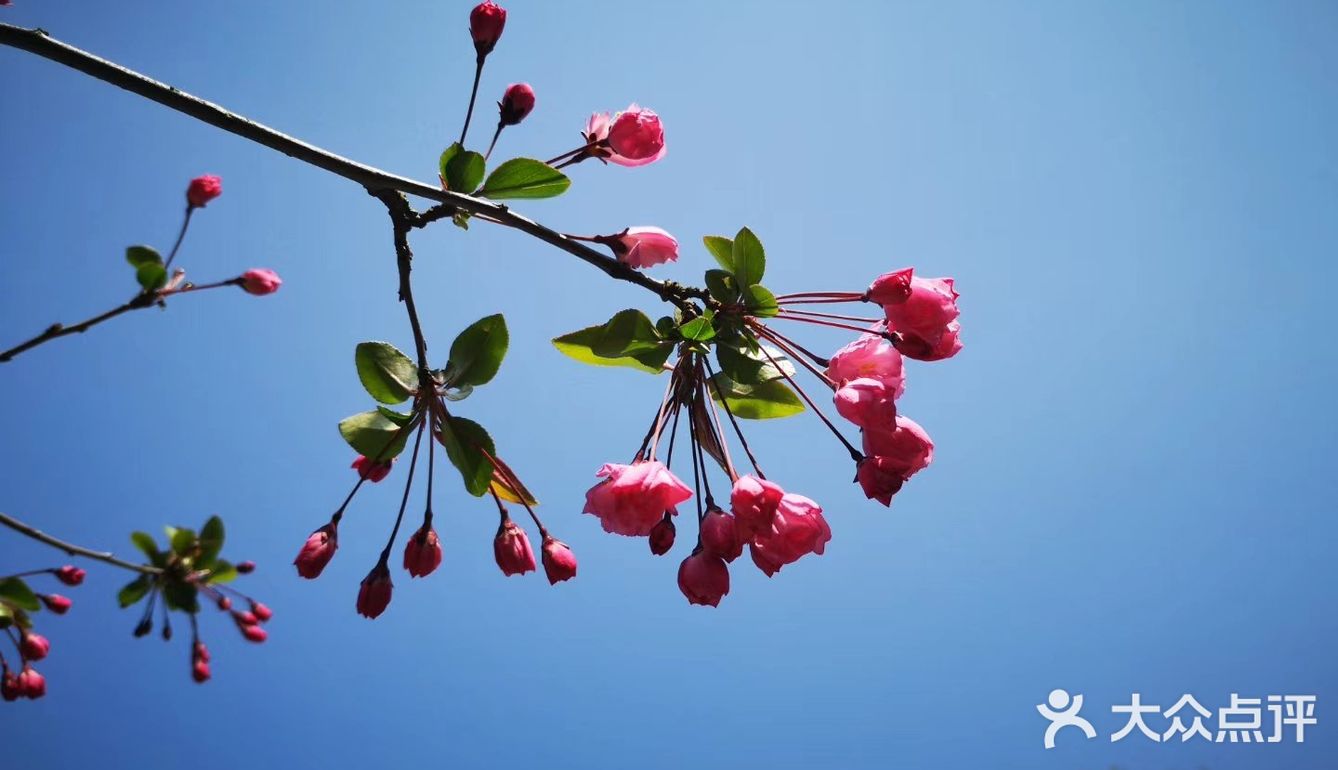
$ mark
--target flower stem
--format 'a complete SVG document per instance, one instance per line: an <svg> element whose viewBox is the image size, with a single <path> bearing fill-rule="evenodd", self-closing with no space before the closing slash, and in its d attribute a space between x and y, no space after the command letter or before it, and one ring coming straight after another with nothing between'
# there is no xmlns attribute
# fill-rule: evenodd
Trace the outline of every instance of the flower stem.
<svg viewBox="0 0 1338 770"><path fill-rule="evenodd" d="M191 220L192 214L195 207L188 204L181 227L174 244L164 265L164 271L170 268L184 239L186 233Z"/></svg>
<svg viewBox="0 0 1338 770"><path fill-rule="evenodd" d="M0 513L0 523L26 536L58 549L72 556L82 556L146 575L160 575L163 570L151 566L131 563L117 558L110 552L99 552L58 539L5 514Z"/></svg>
<svg viewBox="0 0 1338 770"><path fill-rule="evenodd" d="M426 421L419 424L406 481L401 503L390 537L380 557L383 563L387 560L401 524L411 489L417 458Z"/></svg>
<svg viewBox="0 0 1338 770"><path fill-rule="evenodd" d="M853 446L819 408L802 388L795 382L794 378L779 365L766 349L762 346L761 350L768 359L781 373L789 383L799 394L819 418L847 449L854 460L858 462L863 460L863 454ZM754 328L765 336L765 327L754 322Z"/></svg>
<svg viewBox="0 0 1338 770"><path fill-rule="evenodd" d="M486 57L480 54L477 59L471 94L464 123L459 141L463 148L466 138L468 129L472 118L472 113L474 108L484 62Z"/></svg>

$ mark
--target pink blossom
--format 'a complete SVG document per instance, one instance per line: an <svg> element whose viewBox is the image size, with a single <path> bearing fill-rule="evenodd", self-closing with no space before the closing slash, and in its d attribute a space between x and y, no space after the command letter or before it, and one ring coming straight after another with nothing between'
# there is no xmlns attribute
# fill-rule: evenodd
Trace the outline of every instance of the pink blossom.
<svg viewBox="0 0 1338 770"><path fill-rule="evenodd" d="M577 561L569 546L549 535L545 535L542 544L542 561L548 581L554 585L559 582L574 578L577 572Z"/></svg>
<svg viewBox="0 0 1338 770"><path fill-rule="evenodd" d="M59 615L65 614L72 607L72 601L68 598L64 596L56 594L49 594L47 595L39 595L39 598L49 611Z"/></svg>
<svg viewBox="0 0 1338 770"><path fill-rule="evenodd" d="M691 497L692 491L659 461L643 461L631 465L605 464L595 475L606 478L588 490L584 512L596 515L607 532L631 536L644 536L649 534L665 513Z"/></svg>
<svg viewBox="0 0 1338 770"><path fill-rule="evenodd" d="M356 609L358 614L373 620L385 611L392 598L393 583L388 568L383 560L371 570L361 583L356 603Z"/></svg>
<svg viewBox="0 0 1338 770"><path fill-rule="evenodd" d="M670 516L666 514L652 529L649 535L649 546L653 555L663 555L672 549L676 535L676 528Z"/></svg>
<svg viewBox="0 0 1338 770"><path fill-rule="evenodd" d="M721 598L729 593L729 573L726 564L721 558L707 553L703 550L697 550L681 563L678 573L678 582L680 589L691 604L718 606Z"/></svg>
<svg viewBox="0 0 1338 770"><path fill-rule="evenodd" d="M912 267L900 270L882 274L872 282L864 296L865 301L873 302L880 305L904 303L911 296Z"/></svg>
<svg viewBox="0 0 1338 770"><path fill-rule="evenodd" d="M34 661L39 661L48 656L51 644L47 638L39 634L23 631L19 649L24 658Z"/></svg>
<svg viewBox="0 0 1338 770"><path fill-rule="evenodd" d="M910 333L901 333L896 346L905 356L913 359L925 361L936 361L949 358L957 354L963 347L959 337L960 325L956 320L948 324L936 343L931 343Z"/></svg>
<svg viewBox="0 0 1338 770"><path fill-rule="evenodd" d="M881 382L890 389L892 399L899 399L904 391L903 357L892 344L877 334L863 334L854 341L844 346L831 356L826 371L827 377L839 387L852 380L863 378L870 378Z"/></svg>
<svg viewBox="0 0 1338 770"><path fill-rule="evenodd" d="M889 428L893 426L896 415L896 408L892 391L883 381L866 377L862 377L847 381L834 392L834 401L837 412L843 417L861 428Z"/></svg>
<svg viewBox="0 0 1338 770"><path fill-rule="evenodd" d="M394 459L379 462L371 460L360 454L353 462L350 467L356 470L360 477L374 483L382 481L392 470Z"/></svg>
<svg viewBox="0 0 1338 770"><path fill-rule="evenodd" d="M825 549L825 545L831 538L831 531L817 503L801 495L788 493L783 496L769 530L758 534L751 545L751 554L755 564L769 576L773 575L785 565L792 563L809 553L821 555Z"/></svg>
<svg viewBox="0 0 1338 770"><path fill-rule="evenodd" d="M473 8L470 14L470 34L475 46L477 55L481 58L487 55L492 51L502 35L505 25L507 13L505 9L488 0Z"/></svg>
<svg viewBox="0 0 1338 770"><path fill-rule="evenodd" d="M189 207L194 208L203 207L221 194L221 178L213 175L203 175L193 179L189 183L186 195Z"/></svg>
<svg viewBox="0 0 1338 770"><path fill-rule="evenodd" d="M650 226L630 227L616 236L601 237L600 241L610 246L620 261L632 267L644 269L658 264L676 261L678 257L678 243L673 236L661 228Z"/></svg>
<svg viewBox="0 0 1338 770"><path fill-rule="evenodd" d="M536 566L532 547L524 530L508 517L500 524L494 539L494 552L496 561L505 576L520 575L535 570Z"/></svg>
<svg viewBox="0 0 1338 770"><path fill-rule="evenodd" d="M533 110L536 100L535 93L532 87L527 83L510 84L505 91L502 99L499 103L500 124L508 126L519 124Z"/></svg>
<svg viewBox="0 0 1338 770"><path fill-rule="evenodd" d="M901 466L890 458L867 456L857 465L857 480L868 499L876 500L886 506L890 506L892 497L899 492L905 481Z"/></svg>
<svg viewBox="0 0 1338 770"><path fill-rule="evenodd" d="M898 414L895 420L895 428L891 430L865 430L863 437L863 448L866 456L882 458L884 462L880 464L880 471L898 471L905 480L931 464L933 457L933 442L923 428L909 418Z"/></svg>
<svg viewBox="0 0 1338 770"><path fill-rule="evenodd" d="M742 554L743 544L738 535L735 517L717 508L707 512L701 524L701 542L704 551L720 558L727 562L731 562Z"/></svg>
<svg viewBox="0 0 1338 770"><path fill-rule="evenodd" d="M666 150L662 125L659 116L651 110L640 107L634 103L613 118L608 131L608 142L613 155L608 159L617 164L627 166L642 166L663 158Z"/></svg>
<svg viewBox="0 0 1338 770"><path fill-rule="evenodd" d="M54 571L54 573L58 580L65 585L73 587L81 584L86 576L86 571L73 565L66 565Z"/></svg>
<svg viewBox="0 0 1338 770"><path fill-rule="evenodd" d="M259 296L271 294L278 290L282 283L280 277L273 271L269 269L250 269L240 276L240 285L248 293Z"/></svg>
<svg viewBox="0 0 1338 770"><path fill-rule="evenodd" d="M774 483L751 475L744 475L736 481L731 492L731 509L735 517L737 530L742 541L751 540L758 532L768 530L784 493L783 489Z"/></svg>
<svg viewBox="0 0 1338 770"><path fill-rule="evenodd" d="M425 524L409 538L404 553L403 565L412 577L423 577L434 571L442 562L443 554L437 533L430 525Z"/></svg>
<svg viewBox="0 0 1338 770"><path fill-rule="evenodd" d="M890 329L920 338L932 348L937 348L943 335L948 332L948 325L959 317L956 301L959 296L954 287L954 278L927 278L913 277L910 284L911 294L904 302L884 305L884 312Z"/></svg>
<svg viewBox="0 0 1338 770"><path fill-rule="evenodd" d="M337 549L337 524L330 522L314 531L305 542L294 561L298 573L302 578L313 579L318 577L333 557Z"/></svg>

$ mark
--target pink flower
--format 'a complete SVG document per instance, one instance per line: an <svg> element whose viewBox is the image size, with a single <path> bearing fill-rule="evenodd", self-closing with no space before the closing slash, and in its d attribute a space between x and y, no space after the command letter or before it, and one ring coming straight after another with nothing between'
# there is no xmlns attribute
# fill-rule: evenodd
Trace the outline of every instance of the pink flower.
<svg viewBox="0 0 1338 770"><path fill-rule="evenodd" d="M785 565L792 563L809 553L821 555L825 549L825 545L831 538L831 531L818 504L810 499L797 494L787 493L782 498L769 531L757 534L752 544L751 553L754 563L771 577Z"/></svg>
<svg viewBox="0 0 1338 770"><path fill-rule="evenodd" d="M546 575L552 585L573 578L577 572L577 559L567 545L549 535L545 535L542 545L542 560Z"/></svg>
<svg viewBox="0 0 1338 770"><path fill-rule="evenodd" d="M715 507L706 514L701 524L701 541L703 550L728 562L732 561L742 554L743 543L739 538L734 517Z"/></svg>
<svg viewBox="0 0 1338 770"><path fill-rule="evenodd" d="M697 550L681 563L678 573L678 582L680 589L691 604L718 606L721 598L729 593L729 573L725 562L717 556L711 555L702 550Z"/></svg>
<svg viewBox="0 0 1338 770"><path fill-rule="evenodd" d="M662 158L666 151L663 128L659 116L651 110L642 108L634 103L613 118L608 131L609 145L614 154L608 159L616 164L633 167L649 164Z"/></svg>
<svg viewBox="0 0 1338 770"><path fill-rule="evenodd" d="M250 269L240 276L240 285L248 293L259 296L271 294L278 290L282 283L281 279L274 271L267 269Z"/></svg>
<svg viewBox="0 0 1338 770"><path fill-rule="evenodd" d="M47 595L39 595L40 599L47 608L47 609L56 614L61 615L65 614L72 607L72 602L69 598L56 594L51 594Z"/></svg>
<svg viewBox="0 0 1338 770"><path fill-rule="evenodd" d="M631 536L644 536L649 534L665 513L692 496L691 490L659 461L642 461L632 465L606 464L597 472L597 476L606 478L588 490L584 512L598 516L606 532Z"/></svg>
<svg viewBox="0 0 1338 770"><path fill-rule="evenodd" d="M880 469L884 472L899 471L904 481L929 465L933 458L933 442L921 426L905 416L898 415L895 420L895 428L891 430L865 430L863 437L863 448L866 456L881 458Z"/></svg>
<svg viewBox="0 0 1338 770"><path fill-rule="evenodd" d="M888 324L893 330L920 338L932 348L937 348L943 335L948 332L948 325L960 316L956 301L959 296L954 287L954 278L927 278L913 277L910 286L910 296L902 303L884 305L884 311Z"/></svg>
<svg viewBox="0 0 1338 770"><path fill-rule="evenodd" d="M886 506L890 506L892 497L899 492L905 481L900 464L889 458L866 456L857 466L857 480L868 499L876 500Z"/></svg>
<svg viewBox="0 0 1338 770"><path fill-rule="evenodd" d="M22 694L31 699L43 698L46 692L46 685L45 678L38 672L25 664L22 671L18 676L16 684Z"/></svg>
<svg viewBox="0 0 1338 770"><path fill-rule="evenodd" d="M834 401L837 412L843 417L861 428L889 428L893 426L896 415L896 408L892 391L881 380L865 377L860 377L846 382L834 392Z"/></svg>
<svg viewBox="0 0 1338 770"><path fill-rule="evenodd" d="M34 661L40 661L49 655L50 645L49 640L39 634L23 631L20 646L20 651L24 658Z"/></svg>
<svg viewBox="0 0 1338 770"><path fill-rule="evenodd" d="M189 207L194 208L203 207L221 194L221 178L213 175L203 175L193 179L189 183L186 195Z"/></svg>
<svg viewBox="0 0 1338 770"><path fill-rule="evenodd" d="M536 99L534 89L527 83L516 83L508 86L499 105L500 123L507 126L519 124L531 112L535 105Z"/></svg>
<svg viewBox="0 0 1338 770"><path fill-rule="evenodd" d="M305 542L294 561L298 573L302 578L313 579L318 577L333 557L337 549L337 524L330 522L313 532Z"/></svg>
<svg viewBox="0 0 1338 770"><path fill-rule="evenodd" d="M740 539L744 541L750 540L760 531L768 530L784 492L782 488L772 482L749 475L739 477L732 488L730 501Z"/></svg>
<svg viewBox="0 0 1338 770"><path fill-rule="evenodd" d="M360 477L375 483L379 482L386 478L393 466L394 459L381 462L373 461L360 454L353 462L350 467L356 470Z"/></svg>
<svg viewBox="0 0 1338 770"><path fill-rule="evenodd" d="M506 576L519 575L535 570L536 566L531 545L525 532L509 518L505 518L499 526L494 541L494 550L496 562Z"/></svg>
<svg viewBox="0 0 1338 770"><path fill-rule="evenodd" d="M484 57L492 51L503 33L507 13L505 9L488 0L475 7L470 13L470 33L476 49L476 53L480 58Z"/></svg>
<svg viewBox="0 0 1338 770"><path fill-rule="evenodd" d="M829 360L826 375L839 387L852 380L863 378L870 378L881 382L890 390L892 399L900 398L904 391L903 357L888 341L875 334L865 334L838 350Z"/></svg>
<svg viewBox="0 0 1338 770"><path fill-rule="evenodd" d="M897 304L905 302L911 295L912 268L907 268L881 275L872 282L865 294L865 301L873 302L880 305Z"/></svg>
<svg viewBox="0 0 1338 770"><path fill-rule="evenodd" d="M430 525L425 524L409 538L405 548L403 565L412 577L423 577L433 572L442 563L443 553L437 533Z"/></svg>
<svg viewBox="0 0 1338 770"><path fill-rule="evenodd" d="M646 268L663 263L676 261L678 257L678 243L673 236L661 228L650 226L630 227L618 235L601 237L599 240L612 248L619 261L635 268Z"/></svg>
<svg viewBox="0 0 1338 770"><path fill-rule="evenodd" d="M71 565L67 565L57 569L54 573L58 580L65 585L70 586L77 586L82 583L86 575L85 570Z"/></svg>
<svg viewBox="0 0 1338 770"><path fill-rule="evenodd" d="M935 361L949 358L957 354L963 347L959 337L960 325L956 320L948 324L936 343L931 343L910 333L902 332L896 346L904 355L913 359L925 361Z"/></svg>
<svg viewBox="0 0 1338 770"><path fill-rule="evenodd" d="M385 611L391 601L393 585L389 571L384 561L381 561L371 570L361 583L356 603L356 609L358 614L373 620Z"/></svg>
<svg viewBox="0 0 1338 770"><path fill-rule="evenodd" d="M649 536L649 546L653 555L663 555L672 549L676 535L676 529L671 517L667 513L652 529Z"/></svg>

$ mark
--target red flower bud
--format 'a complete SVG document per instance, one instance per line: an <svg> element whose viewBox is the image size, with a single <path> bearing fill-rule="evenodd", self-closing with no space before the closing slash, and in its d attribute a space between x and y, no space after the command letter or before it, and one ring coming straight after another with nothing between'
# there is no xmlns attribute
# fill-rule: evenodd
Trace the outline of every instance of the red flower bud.
<svg viewBox="0 0 1338 770"><path fill-rule="evenodd" d="M385 611L391 599L393 585L389 572L384 562L379 562L362 581L357 599L356 606L358 614L373 620Z"/></svg>
<svg viewBox="0 0 1338 770"><path fill-rule="evenodd" d="M361 478L376 483L386 478L393 466L393 459L382 462L373 461L360 454L353 462L350 467L356 470Z"/></svg>
<svg viewBox="0 0 1338 770"><path fill-rule="evenodd" d="M24 631L20 645L21 654L28 660L37 661L43 660L49 654L50 646L49 640L38 634Z"/></svg>
<svg viewBox="0 0 1338 770"><path fill-rule="evenodd" d="M251 625L239 625L239 629L246 640L256 643L263 643L267 638L267 631L258 625L253 624Z"/></svg>
<svg viewBox="0 0 1338 770"><path fill-rule="evenodd" d="M61 567L54 572L59 581L68 586L77 586L82 583L86 575L85 570L71 565Z"/></svg>
<svg viewBox="0 0 1338 770"><path fill-rule="evenodd" d="M477 53L480 58L484 57L492 51L503 33L507 13L505 9L488 0L475 7L470 13L470 31Z"/></svg>
<svg viewBox="0 0 1338 770"><path fill-rule="evenodd" d="M494 541L494 549L496 562L506 576L518 575L535 570L536 566L531 545L525 532L509 518L505 518L499 526Z"/></svg>
<svg viewBox="0 0 1338 770"><path fill-rule="evenodd" d="M202 660L196 660L192 666L192 677L195 682L199 683L203 683L211 678L211 672L209 664Z"/></svg>
<svg viewBox="0 0 1338 770"><path fill-rule="evenodd" d="M863 300L881 305L904 303L911 295L911 284L913 273L913 268L907 268L881 275L873 281L864 295Z"/></svg>
<svg viewBox="0 0 1338 770"><path fill-rule="evenodd" d="M259 621L256 615L251 612L234 611L232 615L235 622L239 627L244 626L257 625Z"/></svg>
<svg viewBox="0 0 1338 770"><path fill-rule="evenodd" d="M217 601L218 608L222 611L231 611L232 603L230 598L226 596L220 596Z"/></svg>
<svg viewBox="0 0 1338 770"><path fill-rule="evenodd" d="M186 195L190 208L203 207L210 201L218 197L221 193L221 178L213 175L203 175L190 181Z"/></svg>
<svg viewBox="0 0 1338 770"><path fill-rule="evenodd" d="M500 124L507 126L519 124L534 108L536 99L534 89L527 83L516 83L508 86L499 104Z"/></svg>
<svg viewBox="0 0 1338 770"><path fill-rule="evenodd" d="M260 296L271 294L277 291L283 282L278 275L270 269L250 269L240 276L241 287L250 294Z"/></svg>
<svg viewBox="0 0 1338 770"><path fill-rule="evenodd" d="M200 661L207 663L211 660L211 656L206 645L202 642L196 642L192 652L193 660Z"/></svg>
<svg viewBox="0 0 1338 770"><path fill-rule="evenodd" d="M404 567L412 577L423 577L433 572L441 564L443 556L437 533L426 522L420 529L411 536L406 544L403 563Z"/></svg>
<svg viewBox="0 0 1338 770"><path fill-rule="evenodd" d="M337 524L331 522L314 531L304 544L294 561L298 573L302 578L313 579L318 577L333 557L337 548Z"/></svg>
<svg viewBox="0 0 1338 770"><path fill-rule="evenodd" d="M0 681L0 696L5 701L11 702L16 700L24 694L22 689L19 684L18 676L7 669L3 673L3 677Z"/></svg>
<svg viewBox="0 0 1338 770"><path fill-rule="evenodd" d="M542 560L545 571L551 585L575 577L577 570L577 560L573 553L567 545L549 535L545 535L542 545Z"/></svg>
<svg viewBox="0 0 1338 770"><path fill-rule="evenodd" d="M723 560L702 550L697 550L681 563L678 574L679 588L691 604L718 606L721 598L729 593L729 574L727 566Z"/></svg>
<svg viewBox="0 0 1338 770"><path fill-rule="evenodd" d="M675 541L676 529L670 516L667 512L664 517L651 531L649 537L650 551L655 555L663 555L671 549Z"/></svg>
<svg viewBox="0 0 1338 770"><path fill-rule="evenodd" d="M40 599L47 608L47 609L56 614L61 615L65 614L72 606L72 602L69 598L56 594L49 594L45 595L39 595Z"/></svg>
<svg viewBox="0 0 1338 770"><path fill-rule="evenodd" d="M717 507L708 511L701 524L701 536L703 549L709 553L723 559L728 563L741 556L743 544L738 536L735 518Z"/></svg>
<svg viewBox="0 0 1338 770"><path fill-rule="evenodd" d="M252 601L250 605L251 609L251 613L260 623L268 622L273 616L272 610L262 603Z"/></svg>
<svg viewBox="0 0 1338 770"><path fill-rule="evenodd" d="M247 560L239 563L235 567L239 574L250 574L255 570L256 566L254 561Z"/></svg>
<svg viewBox="0 0 1338 770"><path fill-rule="evenodd" d="M46 684L45 679L41 674L25 664L17 679L17 685L22 694L31 699L38 699L46 694Z"/></svg>

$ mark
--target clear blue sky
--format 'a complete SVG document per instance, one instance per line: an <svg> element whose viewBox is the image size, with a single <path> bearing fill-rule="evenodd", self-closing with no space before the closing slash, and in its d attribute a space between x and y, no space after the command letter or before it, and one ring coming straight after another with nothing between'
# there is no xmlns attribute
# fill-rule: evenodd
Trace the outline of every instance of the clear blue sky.
<svg viewBox="0 0 1338 770"><path fill-rule="evenodd" d="M675 588L676 558L652 559L643 541L609 536L580 508L596 467L633 452L663 381L629 371L587 369L558 355L547 340L631 306L657 311L653 298L508 230L441 226L415 236L417 293L437 353L466 322L502 310L511 322L512 351L498 379L459 410L488 426L580 559L580 577L552 589L538 576L504 579L491 560L492 508L444 482L438 520L447 553L440 572L413 582L397 570L395 603L376 623L353 614L357 583L374 561L399 501L392 482L361 496L345 520L340 554L319 582L298 581L289 564L301 540L333 510L353 477L335 422L368 407L351 365L356 342L382 338L409 347L384 210L358 187L32 56L0 48L1 342L87 316L128 296L127 244L171 245L186 179L205 171L223 176L225 195L199 216L179 262L200 280L270 265L286 282L271 299L224 291L184 299L28 353L0 371L6 438L1 509L93 545L129 550L127 532L224 515L232 554L263 565L245 584L275 607L269 644L250 647L216 614L201 618L215 655L214 682L190 684L186 643L131 639L134 614L113 607L122 574L94 566L71 614L49 623L48 698L3 709L7 763L25 767L488 767L519 763L582 768L1323 768L1338 754L1334 522L1337 368L1330 333L1338 240L1338 11L1326 3L546 3L512 0L508 30L484 75L482 128L507 82L531 81L539 107L498 152L545 157L574 145L587 113L639 101L664 115L670 154L647 169L577 166L569 194L517 208L578 234L659 224L688 244L680 264L653 274L694 282L708 263L698 236L752 226L766 243L776 290L846 289L900 265L958 278L966 349L954 361L912 367L902 408L937 440L936 460L885 511L857 493L847 458L811 418L755 427L768 475L824 504L835 535L828 549L769 580L742 561L718 611L689 607ZM458 128L472 67L464 3L17 3L0 19L35 27L337 152L425 181ZM1186 692L1217 709L1231 694L1317 693L1320 723L1299 747L1109 742L1123 722L1108 711L1135 691L1165 707ZM1035 707L1056 686L1085 694L1097 741L1066 731L1047 753ZM0 533L0 564L19 568L56 559L35 545ZM817 334L804 339L833 350L844 338Z"/></svg>

